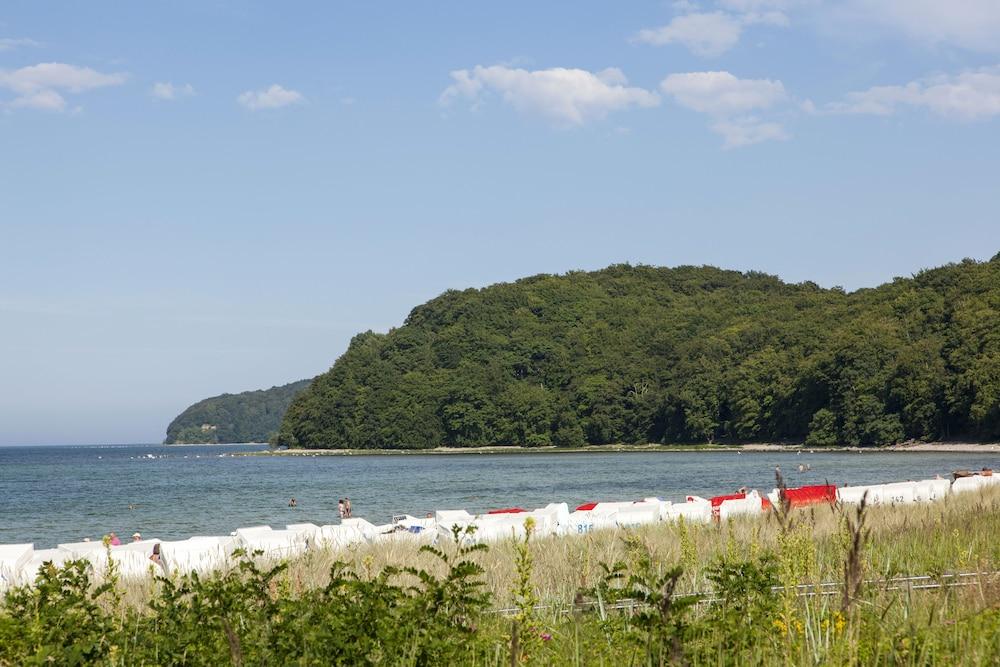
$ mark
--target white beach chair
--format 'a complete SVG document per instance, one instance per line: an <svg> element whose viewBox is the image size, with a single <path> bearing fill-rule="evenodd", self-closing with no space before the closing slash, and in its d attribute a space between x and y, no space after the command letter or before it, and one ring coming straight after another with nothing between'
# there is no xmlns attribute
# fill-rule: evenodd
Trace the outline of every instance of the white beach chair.
<svg viewBox="0 0 1000 667"><path fill-rule="evenodd" d="M0 545L0 592L19 582L21 569L31 560L34 553L33 544L12 544Z"/></svg>
<svg viewBox="0 0 1000 667"><path fill-rule="evenodd" d="M668 519L676 521L678 518L682 518L689 523L710 523L712 519L712 510L710 501L704 498L698 496L688 495L684 503L673 503L669 509Z"/></svg>
<svg viewBox="0 0 1000 667"><path fill-rule="evenodd" d="M161 563L167 575L180 575L195 572L203 574L223 569L232 562L232 554L239 545L237 538L230 536L196 536L186 540L174 541L165 541L160 543Z"/></svg>
<svg viewBox="0 0 1000 667"><path fill-rule="evenodd" d="M288 558L305 552L308 548L307 541L308 537L304 531L296 530L275 530L265 526L244 528L236 530L236 535L239 542L250 554L260 551L265 558Z"/></svg>
<svg viewBox="0 0 1000 667"><path fill-rule="evenodd" d="M621 528L632 528L656 523L660 521L661 509L659 500L654 502L646 501L631 503L618 503L615 518L616 525Z"/></svg>
<svg viewBox="0 0 1000 667"><path fill-rule="evenodd" d="M32 556L21 568L13 583L17 585L28 585L34 583L44 564L48 562L58 568L63 566L67 562L72 559L70 554L56 548L40 550L33 551Z"/></svg>
<svg viewBox="0 0 1000 667"><path fill-rule="evenodd" d="M838 502L845 504L855 505L859 504L867 492L866 503L869 507L882 504L884 496L884 492L883 485L867 485L863 486L837 487L836 494Z"/></svg>
<svg viewBox="0 0 1000 667"><path fill-rule="evenodd" d="M883 497L883 502L894 505L899 504L912 504L916 502L917 482L896 482L882 485Z"/></svg>
<svg viewBox="0 0 1000 667"><path fill-rule="evenodd" d="M974 475L967 477L962 477L955 479L951 486L951 493L962 493L981 490L983 488L992 486L1000 483L1000 478L996 475L982 476L984 475Z"/></svg>
<svg viewBox="0 0 1000 667"><path fill-rule="evenodd" d="M719 520L722 521L738 516L753 515L760 515L763 510L762 500L757 490L751 490L742 498L723 500L719 505Z"/></svg>

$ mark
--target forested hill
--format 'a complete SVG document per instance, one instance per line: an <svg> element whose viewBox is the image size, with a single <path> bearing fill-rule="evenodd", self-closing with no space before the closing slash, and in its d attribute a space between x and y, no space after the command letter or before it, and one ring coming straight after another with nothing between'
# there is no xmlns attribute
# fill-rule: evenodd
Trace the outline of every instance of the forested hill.
<svg viewBox="0 0 1000 667"><path fill-rule="evenodd" d="M812 283L788 284L770 275L697 267L662 268L618 265L599 271L537 276L481 289L450 291L412 311L404 325L385 334L363 333L356 336L343 356L294 400L282 422L278 443L303 447L416 448L502 444L569 446L616 442L804 441L810 444L884 444L912 438L995 438L1000 436L1000 254L989 262L965 261L848 294L839 288L823 289Z"/></svg>
<svg viewBox="0 0 1000 667"><path fill-rule="evenodd" d="M293 398L310 384L311 380L304 380L264 390L249 391L237 394L225 394L200 401L187 408L168 425L165 444L267 442L278 430L281 420Z"/></svg>

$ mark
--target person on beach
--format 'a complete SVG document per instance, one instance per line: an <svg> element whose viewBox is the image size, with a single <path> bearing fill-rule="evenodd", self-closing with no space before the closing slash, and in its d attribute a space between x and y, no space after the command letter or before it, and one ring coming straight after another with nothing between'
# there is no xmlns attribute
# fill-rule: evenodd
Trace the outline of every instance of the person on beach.
<svg viewBox="0 0 1000 667"><path fill-rule="evenodd" d="M152 553L149 558L152 562L159 564L161 563L160 544L156 542L153 546Z"/></svg>
<svg viewBox="0 0 1000 667"><path fill-rule="evenodd" d="M119 546L122 544L121 541L114 531L109 534L109 544L112 546Z"/></svg>
<svg viewBox="0 0 1000 667"><path fill-rule="evenodd" d="M338 499L338 511L340 519L344 519L346 515L345 514L345 505L343 499Z"/></svg>
<svg viewBox="0 0 1000 667"><path fill-rule="evenodd" d="M297 502L296 498L292 497L288 503L288 507L293 508L297 507Z"/></svg>
<svg viewBox="0 0 1000 667"><path fill-rule="evenodd" d="M345 515L346 518L352 518L352 508L351 501L349 497L345 497L345 501L344 505Z"/></svg>
<svg viewBox="0 0 1000 667"><path fill-rule="evenodd" d="M135 532L131 537L133 542L137 542L141 541L142 537L140 533L139 532Z"/></svg>

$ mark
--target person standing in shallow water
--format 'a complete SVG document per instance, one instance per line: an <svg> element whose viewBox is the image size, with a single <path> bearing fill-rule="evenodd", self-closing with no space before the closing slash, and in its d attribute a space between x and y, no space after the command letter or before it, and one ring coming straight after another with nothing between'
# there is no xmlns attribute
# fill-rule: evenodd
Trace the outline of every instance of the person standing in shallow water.
<svg viewBox="0 0 1000 667"><path fill-rule="evenodd" d="M351 501L349 497L345 497L345 501L344 505L345 515L348 519L352 517L352 506Z"/></svg>
<svg viewBox="0 0 1000 667"><path fill-rule="evenodd" d="M339 518L341 519L345 518L345 505L343 499L338 499L338 508Z"/></svg>

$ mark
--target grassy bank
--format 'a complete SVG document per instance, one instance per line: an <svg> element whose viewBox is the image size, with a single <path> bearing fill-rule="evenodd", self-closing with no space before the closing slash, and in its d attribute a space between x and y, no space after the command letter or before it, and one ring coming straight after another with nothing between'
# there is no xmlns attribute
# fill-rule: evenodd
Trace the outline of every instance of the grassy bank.
<svg viewBox="0 0 1000 667"><path fill-rule="evenodd" d="M918 587L957 583L948 573L1000 570L1000 492L951 497L937 504L864 510L823 506L706 526L657 525L642 529L504 543L469 551L450 543L436 554L405 543L360 546L336 553L319 550L285 564L243 562L227 573L204 579L112 584L97 590L82 572L53 573L35 590L11 594L0 614L0 665L24 664L51 655L60 664L73 654L104 664L442 664L832 664L996 664L1000 635L1000 578L990 574L965 578L962 586ZM920 583L896 581L901 574L933 577Z"/></svg>

